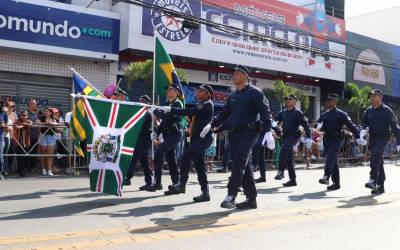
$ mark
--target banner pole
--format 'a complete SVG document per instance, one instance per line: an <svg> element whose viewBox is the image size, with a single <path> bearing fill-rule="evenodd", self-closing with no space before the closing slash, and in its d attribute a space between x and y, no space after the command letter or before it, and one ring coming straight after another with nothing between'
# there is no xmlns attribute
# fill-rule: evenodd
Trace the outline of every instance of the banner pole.
<svg viewBox="0 0 400 250"><path fill-rule="evenodd" d="M157 35L155 29L154 32L154 43L153 62L153 77L152 96L152 103L154 107L155 101L155 84L156 78L155 80L156 62L156 43ZM153 113L152 114L152 134L154 133L155 121L155 117ZM151 155L153 162L154 160L154 141L152 138L152 144Z"/></svg>

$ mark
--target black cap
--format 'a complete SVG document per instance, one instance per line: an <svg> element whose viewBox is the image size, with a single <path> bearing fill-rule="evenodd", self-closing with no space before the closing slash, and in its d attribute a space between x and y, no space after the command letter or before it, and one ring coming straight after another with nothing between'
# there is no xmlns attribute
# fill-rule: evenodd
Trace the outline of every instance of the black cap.
<svg viewBox="0 0 400 250"><path fill-rule="evenodd" d="M326 100L334 100L338 101L339 97L337 94L333 93L329 93L325 99Z"/></svg>
<svg viewBox="0 0 400 250"><path fill-rule="evenodd" d="M167 89L172 89L178 93L178 95L182 95L183 92L182 91L181 87L179 85L175 84L168 86Z"/></svg>
<svg viewBox="0 0 400 250"><path fill-rule="evenodd" d="M294 95L290 95L285 98L287 100L288 99L292 99L296 101L297 103L298 100L296 96Z"/></svg>
<svg viewBox="0 0 400 250"><path fill-rule="evenodd" d="M214 96L213 95L213 89L210 85L204 84L202 85L198 88L204 90L209 93L210 97Z"/></svg>
<svg viewBox="0 0 400 250"><path fill-rule="evenodd" d="M232 72L237 71L239 71L243 73L248 76L249 76L250 72L251 71L247 70L249 69L241 65L237 65L233 68Z"/></svg>
<svg viewBox="0 0 400 250"><path fill-rule="evenodd" d="M369 97L371 97L373 95L378 95L383 96L384 95L382 91L379 89L374 89L369 93Z"/></svg>
<svg viewBox="0 0 400 250"><path fill-rule="evenodd" d="M145 102L147 104L151 104L151 98L147 95L143 95L139 97L139 100Z"/></svg>

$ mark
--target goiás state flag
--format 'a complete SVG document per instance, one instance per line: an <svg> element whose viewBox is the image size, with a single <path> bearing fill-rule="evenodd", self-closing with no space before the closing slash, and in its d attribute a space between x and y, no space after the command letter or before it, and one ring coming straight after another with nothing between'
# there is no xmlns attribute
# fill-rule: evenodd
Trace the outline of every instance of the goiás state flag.
<svg viewBox="0 0 400 250"><path fill-rule="evenodd" d="M86 114L85 128L87 148L89 161L90 185L90 191L110 194L118 196L122 196L123 181L128 169L131 158L135 150L135 146L138 140L140 131L144 121L144 116L149 108L139 103L132 103L86 96L81 96Z"/></svg>

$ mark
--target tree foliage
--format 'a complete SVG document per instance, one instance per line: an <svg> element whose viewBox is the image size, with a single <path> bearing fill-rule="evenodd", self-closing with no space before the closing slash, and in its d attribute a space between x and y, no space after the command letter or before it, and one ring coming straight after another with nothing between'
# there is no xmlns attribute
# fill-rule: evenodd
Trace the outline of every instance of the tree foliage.
<svg viewBox="0 0 400 250"><path fill-rule="evenodd" d="M289 96L290 95L294 95L298 98L301 103L304 110L302 111L307 112L310 106L310 99L308 96L304 96L299 90L291 86L289 86L282 80L276 80L273 85L274 85L274 88L272 89L267 88L263 89L263 91L266 97L271 99L276 98L281 104L282 108L285 101L285 98Z"/></svg>
<svg viewBox="0 0 400 250"><path fill-rule="evenodd" d="M129 81L133 81L142 80L152 82L153 76L153 60L149 59L148 60L140 62L134 62L130 63L126 66L124 70L125 74L125 78ZM187 73L183 69L177 68L176 67L176 71L178 76L182 82L186 82L188 81L188 77Z"/></svg>
<svg viewBox="0 0 400 250"><path fill-rule="evenodd" d="M357 116L356 118L358 123L360 119L360 115L361 111L365 110L369 105L369 93L373 90L368 86L367 86L360 88L357 84L353 83L347 83L344 90L352 96L348 99L348 105L355 111L356 111Z"/></svg>

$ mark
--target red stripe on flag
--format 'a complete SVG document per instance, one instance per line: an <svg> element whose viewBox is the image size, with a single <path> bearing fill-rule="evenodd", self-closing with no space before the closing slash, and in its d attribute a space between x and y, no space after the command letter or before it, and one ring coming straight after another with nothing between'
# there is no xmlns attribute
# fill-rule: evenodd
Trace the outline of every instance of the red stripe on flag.
<svg viewBox="0 0 400 250"><path fill-rule="evenodd" d="M113 103L111 118L111 120L109 126L111 128L115 127L114 126L113 124L114 124L115 117L117 105L116 103Z"/></svg>
<svg viewBox="0 0 400 250"><path fill-rule="evenodd" d="M129 128L131 124L132 124L141 117L143 113L147 111L147 108L143 108L141 112L134 117L135 118L131 120L124 128L125 129Z"/></svg>
<svg viewBox="0 0 400 250"><path fill-rule="evenodd" d="M127 149L123 149L120 151L127 153L133 154L134 152L134 150Z"/></svg>
<svg viewBox="0 0 400 250"><path fill-rule="evenodd" d="M93 123L93 128L94 126L95 128L96 124L89 108L86 100L84 100L84 104L87 112L89 116L89 120L90 118L92 125Z"/></svg>
<svg viewBox="0 0 400 250"><path fill-rule="evenodd" d="M99 176L98 179L99 177L98 190L96 191L100 192L101 190L102 183L103 171L105 170L101 169L99 173Z"/></svg>

